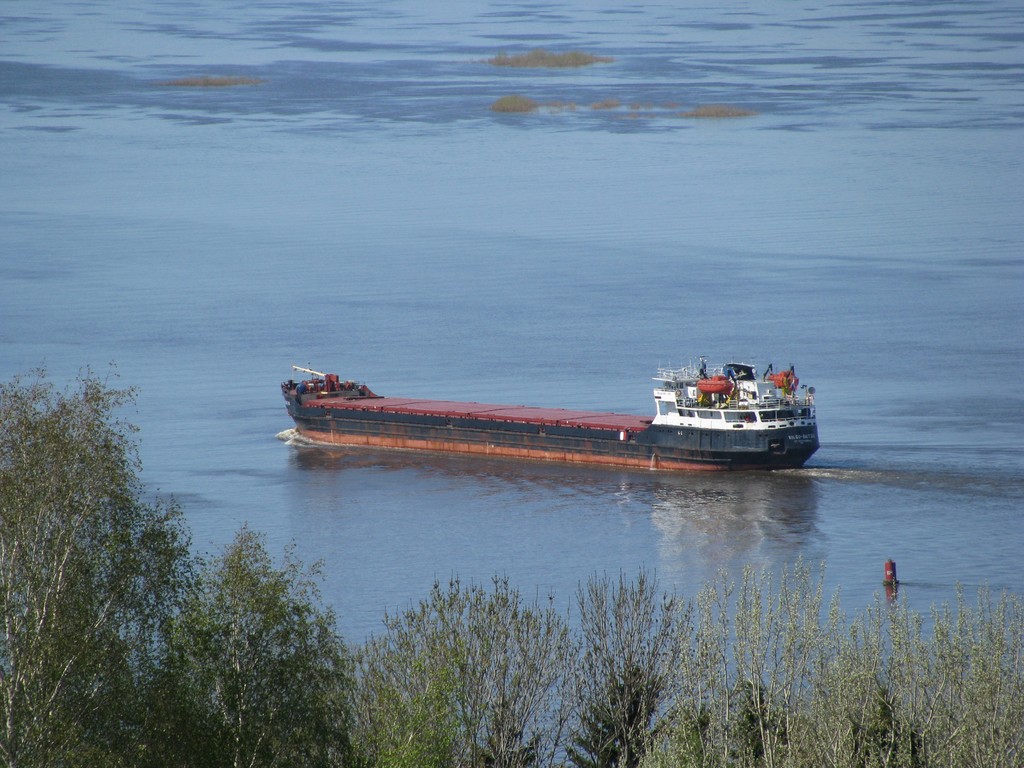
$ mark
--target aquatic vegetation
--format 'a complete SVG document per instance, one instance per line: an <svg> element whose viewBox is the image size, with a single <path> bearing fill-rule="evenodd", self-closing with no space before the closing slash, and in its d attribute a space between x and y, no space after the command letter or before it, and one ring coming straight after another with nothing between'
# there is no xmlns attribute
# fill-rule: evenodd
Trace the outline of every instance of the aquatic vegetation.
<svg viewBox="0 0 1024 768"><path fill-rule="evenodd" d="M188 77L160 83L160 85L178 87L198 87L202 88L219 87L227 87L262 84L264 80L258 78L239 76L198 76L196 77Z"/></svg>
<svg viewBox="0 0 1024 768"><path fill-rule="evenodd" d="M538 103L528 97L517 95L509 95L500 98L491 105L491 111L509 113L527 113L537 111L539 107Z"/></svg>
<svg viewBox="0 0 1024 768"><path fill-rule="evenodd" d="M751 116L759 114L755 111L733 105L721 104L711 104L698 106L691 110L680 114L681 117L694 118L734 118Z"/></svg>
<svg viewBox="0 0 1024 768"><path fill-rule="evenodd" d="M754 110L727 104L715 104L699 105L687 111L679 111L680 105L675 102L667 102L661 105L656 105L651 102L635 100L627 103L628 111L621 111L615 116L628 119L687 118L721 119L749 117L760 114ZM568 111L573 113L579 108L575 102L562 100L553 100L540 103L526 96L517 94L502 97L490 106L494 112L523 113L543 111L553 115ZM623 108L625 104L617 97L607 97L592 102L588 105L590 110L614 112Z"/></svg>
<svg viewBox="0 0 1024 768"><path fill-rule="evenodd" d="M547 51L541 47L522 54L509 55L502 52L487 61L491 64L497 66L528 68L573 68L587 66L599 63L609 63L615 60L611 57L595 55L580 51L571 51L559 53Z"/></svg>

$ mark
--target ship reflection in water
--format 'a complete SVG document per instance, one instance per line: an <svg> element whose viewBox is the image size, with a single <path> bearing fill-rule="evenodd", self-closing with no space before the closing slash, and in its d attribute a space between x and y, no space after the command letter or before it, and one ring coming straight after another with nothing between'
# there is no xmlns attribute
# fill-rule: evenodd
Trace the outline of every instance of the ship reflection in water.
<svg viewBox="0 0 1024 768"><path fill-rule="evenodd" d="M817 529L818 496L815 479L801 470L765 472L696 472L674 473L613 470L566 464L463 457L432 453L314 446L283 433L294 447L290 463L296 470L337 477L339 485L386 488L385 495L404 488L410 507L420 506L439 525L458 524L454 507L464 507L464 514L487 517L487 524L478 536L504 540L512 529L566 570L572 584L594 570L598 550L610 551L604 567L628 570L641 566L656 571L662 584L691 592L726 571L731 579L739 578L744 567L773 567L802 559L814 566L824 558L822 536ZM316 487L331 484L325 476L318 481L301 483L316 497ZM608 539L594 540L597 530L608 531ZM490 548L493 542L478 540L480 548ZM595 527L594 515L605 519ZM381 476L397 476L382 483Z"/></svg>
<svg viewBox="0 0 1024 768"><path fill-rule="evenodd" d="M792 563L801 558L809 565L816 566L825 555L822 537L817 528L817 485L802 469L783 472L703 475L672 478L657 484L651 518L661 534L659 547L661 563L684 581L692 581L696 575L705 581L714 580L722 569L733 579L739 578L744 567L759 568Z"/></svg>

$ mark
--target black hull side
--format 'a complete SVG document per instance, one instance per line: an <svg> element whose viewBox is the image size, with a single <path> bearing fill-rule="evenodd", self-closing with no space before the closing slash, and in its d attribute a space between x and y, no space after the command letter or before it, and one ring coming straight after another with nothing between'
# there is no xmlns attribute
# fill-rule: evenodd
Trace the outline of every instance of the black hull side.
<svg viewBox="0 0 1024 768"><path fill-rule="evenodd" d="M654 426L639 432L474 418L300 406L289 400L288 409L300 433L311 440L340 445L359 445L484 455L650 469L693 470L778 469L801 467L818 448L817 430L813 425L787 426L769 430L708 430Z"/></svg>

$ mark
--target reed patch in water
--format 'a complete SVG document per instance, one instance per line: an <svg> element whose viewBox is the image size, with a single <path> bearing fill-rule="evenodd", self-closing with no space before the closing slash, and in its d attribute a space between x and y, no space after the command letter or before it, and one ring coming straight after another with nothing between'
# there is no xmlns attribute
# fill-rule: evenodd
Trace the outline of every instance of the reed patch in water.
<svg viewBox="0 0 1024 768"><path fill-rule="evenodd" d="M680 117L695 118L733 118L753 116L758 112L733 105L721 104L711 104L698 106L687 112L681 113Z"/></svg>
<svg viewBox="0 0 1024 768"><path fill-rule="evenodd" d="M262 84L264 80L258 78L239 76L200 76L196 77L188 77L159 83L164 86L181 87L216 88Z"/></svg>
<svg viewBox="0 0 1024 768"><path fill-rule="evenodd" d="M500 53L487 61L491 64L497 66L527 68L574 68L588 66L599 63L609 63L615 60L611 57L594 55L581 51L551 52L541 48L537 48L526 53L511 55Z"/></svg>
<svg viewBox="0 0 1024 768"><path fill-rule="evenodd" d="M528 97L520 95L508 95L500 98L491 105L491 110L496 112L511 113L527 113L537 111L539 107L538 103L532 99Z"/></svg>
<svg viewBox="0 0 1024 768"><path fill-rule="evenodd" d="M688 111L678 111L681 105L673 101L657 105L650 101L632 100L625 104L617 97L608 97L592 102L588 105L578 105L573 101L555 100L538 102L528 96L517 94L501 97L491 105L491 111L509 113L524 113L543 112L555 114L587 108L593 111L601 111L613 113L614 117L632 119L674 118L717 119L738 118L754 116L760 113L753 110L734 105L720 103L695 106Z"/></svg>

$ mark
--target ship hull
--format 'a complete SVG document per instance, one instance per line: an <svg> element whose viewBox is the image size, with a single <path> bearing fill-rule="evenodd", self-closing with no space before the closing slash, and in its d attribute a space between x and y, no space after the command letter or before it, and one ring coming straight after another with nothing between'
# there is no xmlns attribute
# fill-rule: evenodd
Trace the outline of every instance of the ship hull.
<svg viewBox="0 0 1024 768"><path fill-rule="evenodd" d="M649 420L614 414L587 414L585 418L528 418L521 420L467 414L470 409L454 407L474 404L447 403L448 410L429 413L403 411L400 406L321 401L302 403L292 398L287 405L299 433L311 441L342 446L360 446L427 451L656 470L748 470L798 468L818 449L817 431L814 425L783 426L770 430L717 430L650 425Z"/></svg>

